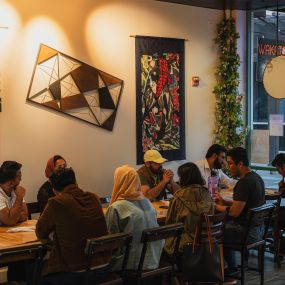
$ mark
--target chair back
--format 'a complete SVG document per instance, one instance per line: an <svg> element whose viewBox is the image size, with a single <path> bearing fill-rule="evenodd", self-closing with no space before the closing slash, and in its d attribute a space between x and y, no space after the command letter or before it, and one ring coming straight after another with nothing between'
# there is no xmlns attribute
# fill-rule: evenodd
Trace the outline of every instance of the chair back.
<svg viewBox="0 0 285 285"><path fill-rule="evenodd" d="M31 221L32 217L31 215L34 214L39 213L41 212L39 206L38 202L30 202L32 203L28 203L26 204L28 209L28 219L30 219Z"/></svg>
<svg viewBox="0 0 285 285"><path fill-rule="evenodd" d="M272 214L271 220L276 228L279 228L279 218L280 208L283 192L284 191L279 191L275 193L270 195L266 195L266 201L271 201L272 203L275 207ZM269 227L271 226L270 222L266 220L266 221L264 222L269 223Z"/></svg>
<svg viewBox="0 0 285 285"><path fill-rule="evenodd" d="M86 284L88 284L90 269L93 260L95 255L100 256L100 253L113 251L120 248L125 248L124 253L124 257L122 265L122 278L126 277L125 276L125 272L128 260L131 243L132 239L132 235L129 233L117 233L113 234L110 234L95 238L89 239L87 240L85 248L85 253L87 257L86 280Z"/></svg>
<svg viewBox="0 0 285 285"><path fill-rule="evenodd" d="M249 209L248 216L248 222L245 237L244 244L247 244L247 241L249 236L250 230L254 225L255 221L259 221L264 224L264 230L263 239L265 239L267 235L268 229L271 222L272 217L275 206L272 204L265 204L259 207ZM264 223L265 219L268 222Z"/></svg>
<svg viewBox="0 0 285 285"><path fill-rule="evenodd" d="M16 260L34 260L33 265L31 273L31 279L29 284L34 285L40 284L39 283L39 282L41 274L41 265L44 252L45 254L44 246L41 242L37 241L38 242L34 242L16 246L11 249L11 247L1 249L0 251L0 255L1 263L3 264L11 262L11 257L12 257Z"/></svg>
<svg viewBox="0 0 285 285"><path fill-rule="evenodd" d="M228 214L228 210L224 212L212 215L201 214L200 219L200 225L197 229L196 240L197 243L201 244L205 244L210 242L212 243L216 243L221 244L222 242L223 237L226 218Z"/></svg>
<svg viewBox="0 0 285 285"><path fill-rule="evenodd" d="M141 239L141 243L143 243L143 246L139 263L137 272L139 276L142 272L143 267L146 253L148 246L149 243L152 242L165 239L172 237L176 238L175 250L174 251L174 257L177 254L180 242L181 235L184 229L184 227L183 223L176 223L174 224L170 224L148 229L143 230Z"/></svg>

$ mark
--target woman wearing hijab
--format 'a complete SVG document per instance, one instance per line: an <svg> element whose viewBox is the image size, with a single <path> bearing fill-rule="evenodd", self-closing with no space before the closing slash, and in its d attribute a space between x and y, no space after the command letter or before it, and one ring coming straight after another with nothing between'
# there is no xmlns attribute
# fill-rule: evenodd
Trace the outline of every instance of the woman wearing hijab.
<svg viewBox="0 0 285 285"><path fill-rule="evenodd" d="M48 160L46 165L45 174L48 179L40 188L37 195L37 198L40 211L42 213L47 203L49 198L55 196L49 178L54 171L61 168L65 168L66 167L66 163L65 159L61 156L59 155L55 155Z"/></svg>
<svg viewBox="0 0 285 285"><path fill-rule="evenodd" d="M135 169L125 165L115 169L114 180L114 185L109 208L108 209L106 215L106 220L109 233L128 232L133 234L133 239L128 262L127 269L136 270L138 266L141 253L142 245L140 242L142 231L145 229L151 228L159 226L157 222L156 211L152 206L149 200L145 198L141 190L141 185L139 177ZM157 241L150 244L147 250L144 266L144 270L157 268L159 264L162 249L163 245L163 241ZM117 252L115 258L115 263L113 267L113 271L120 270L123 256Z"/></svg>

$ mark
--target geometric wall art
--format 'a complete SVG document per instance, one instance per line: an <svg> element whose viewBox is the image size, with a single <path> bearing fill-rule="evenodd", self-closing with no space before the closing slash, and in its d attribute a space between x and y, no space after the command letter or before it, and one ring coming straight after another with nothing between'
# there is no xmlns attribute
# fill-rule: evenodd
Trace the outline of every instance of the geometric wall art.
<svg viewBox="0 0 285 285"><path fill-rule="evenodd" d="M41 44L39 50L28 92L26 100L28 101L59 112L105 129L112 131L116 116L118 106L123 87L123 80L122 80L80 61L43 44Z"/></svg>

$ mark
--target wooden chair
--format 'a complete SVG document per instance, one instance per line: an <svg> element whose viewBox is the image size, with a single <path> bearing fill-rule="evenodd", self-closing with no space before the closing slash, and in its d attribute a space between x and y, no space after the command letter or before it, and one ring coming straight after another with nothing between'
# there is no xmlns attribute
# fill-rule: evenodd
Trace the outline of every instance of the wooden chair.
<svg viewBox="0 0 285 285"><path fill-rule="evenodd" d="M153 228L144 230L142 233L141 242L143 245L139 263L137 271L127 271L127 277L128 281L132 280L130 284L141 284L143 280L144 280L168 274L170 281L173 282L174 263L170 263L160 264L157 269L149 270L143 270L143 267L148 246L150 242L166 239L172 237L176 237L176 241L174 253L174 257L177 253L180 242L181 235L184 229L184 225L181 223L174 223L176 224L171 224Z"/></svg>
<svg viewBox="0 0 285 285"><path fill-rule="evenodd" d="M246 257L248 250L254 249L258 250L258 268L247 268L251 270L258 271L260 275L260 284L263 285L264 283L264 261L265 241L272 216L275 206L271 204L265 204L260 207L249 209L248 217L249 217L247 226L245 234L241 243L239 244L224 243L224 248L235 251L240 252L241 256L241 276L234 277L241 280L241 285L245 285L245 263ZM252 227L254 221L259 219L264 221L266 219L267 221L264 226L264 234L262 239L256 242L252 243L248 243L249 234Z"/></svg>
<svg viewBox="0 0 285 285"><path fill-rule="evenodd" d="M32 243L28 243L23 245L15 246L13 249L9 248L4 248L0 250L0 266L6 266L13 262L33 260L33 269L30 276L31 279L29 284L33 285L37 285L39 282L41 272L41 266L43 254L45 252L44 247L41 242L34 242Z"/></svg>
<svg viewBox="0 0 285 285"><path fill-rule="evenodd" d="M221 264L220 269L221 270L220 274L222 277L220 281L216 280L210 280L214 283L223 284L224 270L223 249L223 243L222 245L224 233L225 223L228 213L228 208L225 212L212 215L201 214L200 219L200 224L197 229L196 242L197 245L208 246L210 242L212 246L217 245L219 246L219 252ZM185 284L186 281L193 282L206 282L203 280L203 276L201 276L201 280L191 280L191 278L185 278L181 272L178 276L181 282L181 283ZM189 272L189 277L191 277L191 272ZM209 280L207 283L211 281Z"/></svg>
<svg viewBox="0 0 285 285"><path fill-rule="evenodd" d="M38 202L30 202L32 203L28 203L26 204L28 209L28 219L31 220L32 218L32 214L40 213L41 212L39 208Z"/></svg>
<svg viewBox="0 0 285 285"><path fill-rule="evenodd" d="M113 251L120 248L125 248L124 252L124 256L121 273L120 275L113 274L109 274L108 279L100 285L107 285L124 284L125 277L125 273L128 260L131 243L132 239L132 235L128 233L117 233L115 234L110 234L96 238L88 239L86 244L85 251L87 255L88 260L88 264L86 269L85 280L84 284L88 285L93 283L90 283L90 275L91 271L90 269L92 262L97 254L98 257L102 253L108 251Z"/></svg>
<svg viewBox="0 0 285 285"><path fill-rule="evenodd" d="M271 225L269 225L269 227L266 239L265 251L268 251L274 254L274 262L276 262L278 268L281 268L280 255L280 247L281 233L279 224L280 208L281 201L283 192L279 191L272 195L266 195L266 201L269 201L270 204L272 201L275 208L272 214Z"/></svg>

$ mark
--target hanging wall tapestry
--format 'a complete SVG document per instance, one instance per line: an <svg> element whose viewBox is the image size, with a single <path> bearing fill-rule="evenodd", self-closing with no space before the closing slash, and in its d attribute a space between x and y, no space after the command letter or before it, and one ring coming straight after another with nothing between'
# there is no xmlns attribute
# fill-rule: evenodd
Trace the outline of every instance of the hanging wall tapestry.
<svg viewBox="0 0 285 285"><path fill-rule="evenodd" d="M156 149L165 157L169 160L178 160L185 159L185 132L184 97L184 40L178 39L136 36L136 81L137 147L137 164L143 163L143 155L146 150L151 149Z"/></svg>
<svg viewBox="0 0 285 285"><path fill-rule="evenodd" d="M27 97L27 101L35 103L48 108L76 118L99 127L112 131L123 86L123 81L113 76L58 51L45 45L41 44L34 69Z"/></svg>

